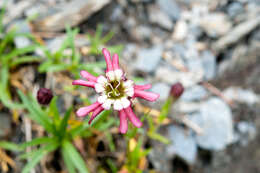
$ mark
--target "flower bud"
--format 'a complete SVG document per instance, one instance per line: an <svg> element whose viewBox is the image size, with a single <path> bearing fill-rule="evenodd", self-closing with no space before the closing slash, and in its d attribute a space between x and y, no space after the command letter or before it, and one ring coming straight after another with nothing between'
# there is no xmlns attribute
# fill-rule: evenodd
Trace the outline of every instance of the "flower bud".
<svg viewBox="0 0 260 173"><path fill-rule="evenodd" d="M180 97L184 91L184 88L182 84L178 82L178 83L173 84L170 91L170 95L176 99Z"/></svg>
<svg viewBox="0 0 260 173"><path fill-rule="evenodd" d="M52 91L50 89L44 88L40 88L37 93L37 99L38 103L44 105L48 105L52 99L53 97Z"/></svg>

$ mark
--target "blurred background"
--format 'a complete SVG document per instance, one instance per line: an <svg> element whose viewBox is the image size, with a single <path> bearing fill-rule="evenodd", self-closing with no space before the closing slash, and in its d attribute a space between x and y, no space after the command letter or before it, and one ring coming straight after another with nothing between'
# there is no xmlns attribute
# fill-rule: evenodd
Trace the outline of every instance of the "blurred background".
<svg viewBox="0 0 260 173"><path fill-rule="evenodd" d="M90 127L71 140L90 172L153 173L255 173L260 171L260 90L260 0L254 0L59 0L0 0L0 66L1 70L0 97L0 140L21 144L37 137L50 136L43 127L38 125L27 113L30 109L20 105L25 99L18 96L18 90L35 97L39 88L49 88L57 99L57 107L62 116L71 105L73 110L69 123L68 130L86 121L75 116L75 109L94 102L96 98L94 90L82 87L71 86L72 80L79 78L79 71L85 69L95 75L103 74L105 67L104 59L101 53L102 48L106 47L113 53L119 53L120 63L129 78L140 84L153 83L151 91L161 94L157 103L149 103L145 101L134 101L135 112L144 121L144 125L140 130L132 127L126 135L119 134L117 129L119 124L116 112L100 120L98 125ZM26 161L20 158L21 151L13 151L11 146L0 145L0 172L20 172L31 161L29 156ZM30 173L67 172L70 164L63 161L60 150L58 149L45 155L35 167L28 169ZM184 92L176 95L170 91L173 86L184 88ZM174 97L174 103L169 105L166 100L170 97ZM28 152L38 147L26 148ZM45 105L44 110L50 109ZM79 168L81 173L85 170Z"/></svg>

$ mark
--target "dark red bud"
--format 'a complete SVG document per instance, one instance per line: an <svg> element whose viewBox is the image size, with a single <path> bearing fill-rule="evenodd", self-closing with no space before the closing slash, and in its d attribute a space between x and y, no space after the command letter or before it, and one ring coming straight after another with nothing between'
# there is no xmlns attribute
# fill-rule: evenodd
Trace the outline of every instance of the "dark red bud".
<svg viewBox="0 0 260 173"><path fill-rule="evenodd" d="M178 83L173 84L170 91L170 95L174 97L175 98L179 98L182 94L184 92L184 88L182 84L178 82Z"/></svg>
<svg viewBox="0 0 260 173"><path fill-rule="evenodd" d="M44 88L40 88L37 93L37 97L38 103L44 105L48 105L52 99L53 97L52 91L50 89Z"/></svg>

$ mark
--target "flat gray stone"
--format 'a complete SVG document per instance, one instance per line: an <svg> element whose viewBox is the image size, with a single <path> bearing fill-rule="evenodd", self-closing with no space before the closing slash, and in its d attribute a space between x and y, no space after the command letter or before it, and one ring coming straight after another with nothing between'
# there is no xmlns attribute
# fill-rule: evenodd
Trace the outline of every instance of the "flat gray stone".
<svg viewBox="0 0 260 173"><path fill-rule="evenodd" d="M206 80L210 80L214 78L216 75L217 69L216 58L210 51L206 50L207 51L203 51L202 56L201 54L203 69L204 67L204 77Z"/></svg>
<svg viewBox="0 0 260 173"><path fill-rule="evenodd" d="M177 20L180 18L181 10L175 0L158 0L156 1L157 3L161 9L162 10L170 17L171 17L171 19L176 21Z"/></svg>
<svg viewBox="0 0 260 173"><path fill-rule="evenodd" d="M214 150L216 151L225 149L225 147L233 141L233 123L231 113L231 111L227 104L220 99L215 97L214 97L202 104L202 105L199 112L191 116L191 120L193 121L201 127L203 131L203 134L201 135L196 136L196 140L198 145L203 148L206 149L210 150Z"/></svg>
<svg viewBox="0 0 260 173"><path fill-rule="evenodd" d="M161 46L153 46L155 47L145 49L141 49L138 54L138 59L136 63L136 68L141 71L149 73L154 71L159 63L161 59L162 53L163 50Z"/></svg>
<svg viewBox="0 0 260 173"><path fill-rule="evenodd" d="M245 103L249 105L252 105L257 103L260 102L260 96L253 92L252 90L244 89L237 87L229 87L224 91L224 95L228 98L235 101L242 103Z"/></svg>
<svg viewBox="0 0 260 173"><path fill-rule="evenodd" d="M153 92L160 94L159 100L166 100L168 97L170 90L170 86L164 83L155 83L157 84L153 84L153 86L151 90Z"/></svg>
<svg viewBox="0 0 260 173"><path fill-rule="evenodd" d="M148 10L149 18L150 22L156 24L157 24L161 27L168 30L172 30L173 28L173 23L167 14L166 14L158 7L154 5L153 6L149 6Z"/></svg>
<svg viewBox="0 0 260 173"><path fill-rule="evenodd" d="M207 96L208 92L207 91L204 87L199 85L196 85L191 87L187 89L185 89L185 90L181 97L179 98L183 101L199 101Z"/></svg>
<svg viewBox="0 0 260 173"><path fill-rule="evenodd" d="M190 164L194 164L196 160L197 150L197 145L194 136L192 136L191 131L189 132L185 131L183 128L176 126L172 125L168 128L168 132L169 138L172 142L171 144L167 146L167 150L166 150L168 155L173 155L175 154L183 159L188 163Z"/></svg>

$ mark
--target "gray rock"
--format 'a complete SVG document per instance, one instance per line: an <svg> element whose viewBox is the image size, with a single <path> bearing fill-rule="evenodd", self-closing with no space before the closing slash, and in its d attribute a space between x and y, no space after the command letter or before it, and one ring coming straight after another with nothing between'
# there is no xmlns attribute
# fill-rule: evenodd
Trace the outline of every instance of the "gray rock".
<svg viewBox="0 0 260 173"><path fill-rule="evenodd" d="M257 131L257 130L254 124L249 122L243 121L242 121L238 123L237 126L239 137L239 143L244 146L245 146L256 137Z"/></svg>
<svg viewBox="0 0 260 173"><path fill-rule="evenodd" d="M7 137L11 132L11 120L10 115L4 113L0 113L0 138Z"/></svg>
<svg viewBox="0 0 260 173"><path fill-rule="evenodd" d="M48 7L48 12L40 13L38 19L33 22L36 31L59 31L64 29L66 25L75 26L92 15L94 13L98 11L110 2L110 0L97 0L99 1L93 0L75 0L64 4L60 6L56 6L49 8Z"/></svg>
<svg viewBox="0 0 260 173"><path fill-rule="evenodd" d="M149 73L149 72L153 72L156 68L159 63L159 62L161 59L162 52L163 50L161 46L153 46L155 47L145 49L141 49L138 54L138 59L136 63L136 68L141 71Z"/></svg>
<svg viewBox="0 0 260 173"><path fill-rule="evenodd" d="M248 90L237 87L230 87L223 92L225 96L226 97L232 100L236 101L250 105L258 103L260 101L260 97L251 90Z"/></svg>
<svg viewBox="0 0 260 173"><path fill-rule="evenodd" d="M156 1L159 6L161 9L162 10L170 17L173 19L171 20L175 20L175 21L179 19L181 12L181 10L175 0L158 0Z"/></svg>
<svg viewBox="0 0 260 173"><path fill-rule="evenodd" d="M233 124L231 115L231 111L227 104L218 98L214 97L204 103L201 107L199 113L196 114L191 116L191 120L193 121L201 127L203 131L203 135L196 136L196 140L198 145L203 148L211 150L216 150L216 151L225 149L225 147L233 141Z"/></svg>
<svg viewBox="0 0 260 173"><path fill-rule="evenodd" d="M153 148L152 146L152 149L150 153L149 151L148 157L151 161L156 170L160 171L161 172L170 172L171 170L171 164L169 159L167 155L166 148L164 144L163 145L159 143L155 143Z"/></svg>
<svg viewBox="0 0 260 173"><path fill-rule="evenodd" d="M195 85L195 86L190 87L192 88L185 89L184 93L183 94L180 98L180 100L185 101L199 101L204 98L206 97L208 92L207 91L204 87L199 85Z"/></svg>
<svg viewBox="0 0 260 173"><path fill-rule="evenodd" d="M149 18L150 22L156 24L157 24L163 28L168 30L172 30L173 26L173 24L171 20L168 16L168 15L163 12L160 8L154 5L150 6L149 6L148 10Z"/></svg>
<svg viewBox="0 0 260 173"><path fill-rule="evenodd" d="M196 160L197 150L197 145L195 141L195 139L192 135L191 131L189 132L185 131L183 128L171 125L168 129L169 138L172 142L172 144L168 145L166 150L168 155L173 155L175 154L185 160L186 162L190 164L194 164Z"/></svg>
<svg viewBox="0 0 260 173"><path fill-rule="evenodd" d="M216 75L217 69L216 58L210 51L206 50L207 51L203 51L202 55L201 59L202 57L202 62L204 70L204 76L206 80L210 80L214 78Z"/></svg>
<svg viewBox="0 0 260 173"><path fill-rule="evenodd" d="M228 6L227 11L228 15L233 18L240 14L244 12L243 5L241 3L237 2L234 2L232 3Z"/></svg>
<svg viewBox="0 0 260 173"><path fill-rule="evenodd" d="M159 100L166 100L169 94L170 88L170 86L164 83L158 83L154 84L151 90L153 92L160 94L160 96Z"/></svg>
<svg viewBox="0 0 260 173"><path fill-rule="evenodd" d="M177 82L181 82L184 87L190 87L200 82L203 78L203 71L197 71L185 72L181 72L175 71L165 67L159 67L157 70L155 75L158 80L165 82L171 85L172 84Z"/></svg>
<svg viewBox="0 0 260 173"><path fill-rule="evenodd" d="M22 34L30 34L31 32L29 24L25 21L23 20L19 20L15 22L13 26L16 28L16 32ZM22 36L17 36L14 38L15 46L18 48L23 48L28 46L32 44L32 42L28 37Z"/></svg>
<svg viewBox="0 0 260 173"><path fill-rule="evenodd" d="M209 13L209 14L202 17L201 17L200 21L200 25L205 31L208 35L212 37L216 37L225 35L229 30L230 32L231 26L232 28L232 23L228 20L227 16L223 13Z"/></svg>

